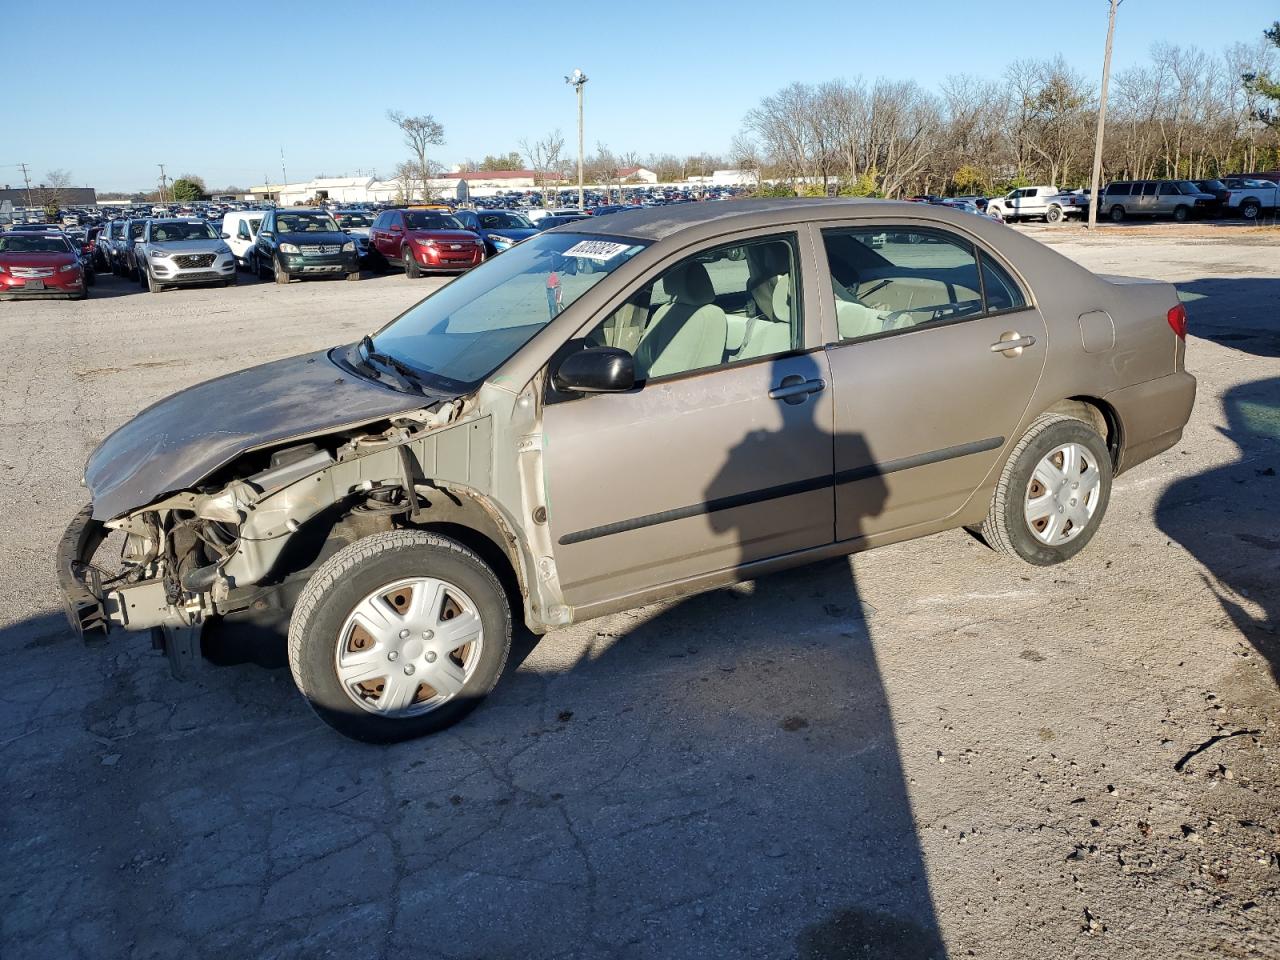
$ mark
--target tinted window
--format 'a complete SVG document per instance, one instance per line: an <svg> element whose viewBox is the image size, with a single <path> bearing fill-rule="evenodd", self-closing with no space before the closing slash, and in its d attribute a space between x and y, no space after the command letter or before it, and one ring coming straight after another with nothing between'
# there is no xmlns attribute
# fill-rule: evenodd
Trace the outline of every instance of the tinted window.
<svg viewBox="0 0 1280 960"><path fill-rule="evenodd" d="M1152 196L1156 195L1157 187L1157 183L1150 181L1142 183L1142 196Z"/></svg>
<svg viewBox="0 0 1280 960"><path fill-rule="evenodd" d="M977 259L971 243L941 231L922 228L893 229L864 228L823 231L836 307L838 333L843 341L979 315L984 312Z"/></svg>
<svg viewBox="0 0 1280 960"><path fill-rule="evenodd" d="M1107 186L1105 193L1109 196L1126 196L1130 194L1131 183L1114 183Z"/></svg>
<svg viewBox="0 0 1280 960"><path fill-rule="evenodd" d="M332 218L326 214L305 212L301 213L291 213L277 213L275 218L279 230L286 233L305 232L339 232L336 224Z"/></svg>
<svg viewBox="0 0 1280 960"><path fill-rule="evenodd" d="M405 223L410 229L429 230L453 230L462 229L462 225L456 217L433 211L409 211L404 214Z"/></svg>
<svg viewBox="0 0 1280 960"><path fill-rule="evenodd" d="M637 380L666 377L779 354L798 348L803 340L803 320L799 294L798 258L793 237L747 241L704 250L676 264L633 295L598 326L587 339L594 344L619 347L634 354Z"/></svg>
<svg viewBox="0 0 1280 960"><path fill-rule="evenodd" d="M1170 182L1167 182L1158 184L1158 194L1161 196L1174 196L1179 195L1181 191L1176 183Z"/></svg>
<svg viewBox="0 0 1280 960"><path fill-rule="evenodd" d="M1017 285L1002 267L985 254L980 254L984 292L987 313L1026 307L1025 299Z"/></svg>

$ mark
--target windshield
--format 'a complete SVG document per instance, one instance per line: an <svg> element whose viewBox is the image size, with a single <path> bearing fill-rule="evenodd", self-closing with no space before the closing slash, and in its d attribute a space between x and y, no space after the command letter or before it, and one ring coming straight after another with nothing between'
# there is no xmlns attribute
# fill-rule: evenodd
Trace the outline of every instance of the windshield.
<svg viewBox="0 0 1280 960"><path fill-rule="evenodd" d="M1215 179L1209 179L1211 180L1200 181L1200 186L1209 191L1226 189L1224 183Z"/></svg>
<svg viewBox="0 0 1280 960"><path fill-rule="evenodd" d="M326 214L318 213L290 213L281 212L276 215L276 225L278 232L287 233L312 232L340 232L334 220Z"/></svg>
<svg viewBox="0 0 1280 960"><path fill-rule="evenodd" d="M432 211L407 211L404 216L406 224L409 229L422 230L463 230L462 224L454 217L450 215Z"/></svg>
<svg viewBox="0 0 1280 960"><path fill-rule="evenodd" d="M67 242L63 237L56 235L21 234L0 235L0 252L13 253L67 253L72 252Z"/></svg>
<svg viewBox="0 0 1280 960"><path fill-rule="evenodd" d="M151 241L159 243L170 242L208 240L217 239L217 236L208 224L200 221L191 221L187 222L160 222L151 224L150 235Z"/></svg>
<svg viewBox="0 0 1280 960"><path fill-rule="evenodd" d="M442 380L448 389L472 389L498 368L558 314L600 281L644 249L647 243L623 238L607 238L570 233L543 233L457 278L383 328L373 338L376 349L397 359L429 380Z"/></svg>
<svg viewBox="0 0 1280 960"><path fill-rule="evenodd" d="M371 221L369 217L361 213L338 213L335 218L339 226L344 229L353 228L364 228L371 226Z"/></svg>
<svg viewBox="0 0 1280 960"><path fill-rule="evenodd" d="M479 220L481 227L487 230L498 229L532 229L533 225L528 219L521 215L513 213L480 213Z"/></svg>

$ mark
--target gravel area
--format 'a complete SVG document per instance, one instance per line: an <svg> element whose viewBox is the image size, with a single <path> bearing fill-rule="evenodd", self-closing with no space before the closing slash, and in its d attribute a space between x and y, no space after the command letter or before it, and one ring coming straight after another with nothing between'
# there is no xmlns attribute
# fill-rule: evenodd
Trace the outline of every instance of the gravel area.
<svg viewBox="0 0 1280 960"><path fill-rule="evenodd" d="M1117 481L1103 529L1088 550L1066 566L1038 570L1001 558L957 531L518 641L499 690L463 724L437 737L384 749L344 741L318 722L295 693L277 641L240 637L243 656L179 685L143 635L88 648L72 637L59 608L52 559L61 530L83 501L78 471L97 440L146 404L201 379L352 338L383 323L441 281L399 277L144 294L122 280L104 277L87 303L0 303L8 356L0 375L0 677L0 897L0 957L17 958L289 957L594 958L1280 957L1280 637L1280 236L1024 228L1094 270L1177 281L1192 317L1187 362L1201 383L1197 407L1182 443Z"/></svg>

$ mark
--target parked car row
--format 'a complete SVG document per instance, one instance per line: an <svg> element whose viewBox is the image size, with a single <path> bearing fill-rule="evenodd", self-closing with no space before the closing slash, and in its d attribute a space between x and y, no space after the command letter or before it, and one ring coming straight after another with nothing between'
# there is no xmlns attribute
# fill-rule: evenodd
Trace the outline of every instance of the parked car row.
<svg viewBox="0 0 1280 960"><path fill-rule="evenodd" d="M1280 207L1280 173L1231 176L1219 179L1190 180L1166 179L1120 180L1108 183L1099 197L1099 216L1118 222L1135 217L1167 217L1180 222L1196 217L1230 216L1253 220ZM979 204L988 214L1008 222L1037 219L1056 224L1068 218L1087 216L1091 197L1088 190L1063 191L1052 185L1038 185L1017 188Z"/></svg>

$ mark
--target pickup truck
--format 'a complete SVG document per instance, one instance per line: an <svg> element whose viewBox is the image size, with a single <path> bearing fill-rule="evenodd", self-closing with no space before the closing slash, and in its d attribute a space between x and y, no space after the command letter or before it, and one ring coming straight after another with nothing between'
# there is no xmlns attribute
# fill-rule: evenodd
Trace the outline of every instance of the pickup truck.
<svg viewBox="0 0 1280 960"><path fill-rule="evenodd" d="M1229 192L1223 204L1226 209L1239 212L1240 216L1247 220L1257 220L1264 210L1275 212L1280 203L1280 184L1264 180L1245 178L1227 177L1223 181Z"/></svg>
<svg viewBox="0 0 1280 960"><path fill-rule="evenodd" d="M1082 214L1088 209L1088 197L1081 194L1063 193L1056 186L1042 185L1014 189L1004 196L991 199L987 207L987 213L1009 222L1021 219L1041 218L1050 223L1057 223L1069 216Z"/></svg>

